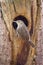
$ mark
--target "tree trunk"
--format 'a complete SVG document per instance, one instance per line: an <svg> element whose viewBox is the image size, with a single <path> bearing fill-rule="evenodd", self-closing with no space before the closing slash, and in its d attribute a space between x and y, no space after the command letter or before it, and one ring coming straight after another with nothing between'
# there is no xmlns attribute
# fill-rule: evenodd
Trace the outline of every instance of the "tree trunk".
<svg viewBox="0 0 43 65"><path fill-rule="evenodd" d="M22 18L23 16L22 21L24 17L27 21L28 22L28 26L27 26L30 33L31 39L35 46L36 46L37 30L38 29L40 22L40 13L41 9L40 8L41 0L3 0L5 1L1 2L2 12L4 22L9 33L9 37L11 42L12 48L12 54L11 52L12 56L12 59L11 64L14 63L12 64L17 65L18 63L17 64L18 59L17 59L19 54L20 54L24 44L25 47L24 42L26 41L24 41L20 38L18 38L14 29L13 28L12 23L15 19L16 20L20 19L21 21L21 16ZM22 65L31 65L35 54L35 48L30 47L29 50L30 51L27 51L28 53L27 57L26 62L21 60L20 62L22 63L20 64L21 63L18 64ZM23 63L25 62L25 64L22 64ZM22 53L21 56L22 58ZM7 37L6 36L6 38L7 38ZM7 43L7 42L6 41L6 43ZM26 48L27 48L27 47L26 46ZM24 52L23 53L24 55ZM26 56L26 53L25 54ZM24 59L24 56L23 57Z"/></svg>

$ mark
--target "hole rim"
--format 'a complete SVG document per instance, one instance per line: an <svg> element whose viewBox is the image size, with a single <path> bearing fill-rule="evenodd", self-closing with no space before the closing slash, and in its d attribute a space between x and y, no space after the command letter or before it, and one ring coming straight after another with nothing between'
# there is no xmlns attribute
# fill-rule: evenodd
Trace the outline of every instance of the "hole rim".
<svg viewBox="0 0 43 65"><path fill-rule="evenodd" d="M28 27L29 23L26 17L22 15L18 15L20 16L16 16L13 21L22 20L24 24Z"/></svg>

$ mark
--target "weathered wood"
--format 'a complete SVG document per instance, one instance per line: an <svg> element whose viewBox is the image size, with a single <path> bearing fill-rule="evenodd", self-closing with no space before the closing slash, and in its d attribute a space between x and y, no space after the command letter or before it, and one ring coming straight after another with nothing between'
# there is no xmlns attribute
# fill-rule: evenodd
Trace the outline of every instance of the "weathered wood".
<svg viewBox="0 0 43 65"><path fill-rule="evenodd" d="M9 33L3 20L1 17L2 13L1 15L1 7L0 9L0 65L10 65L11 59L11 42L9 37Z"/></svg>
<svg viewBox="0 0 43 65"><path fill-rule="evenodd" d="M38 7L37 3L38 3L40 2L37 0L31 0L33 1L29 0L5 0L5 1L1 3L2 11L4 20L9 31L9 33L12 43L13 47L12 54L13 56L12 57L15 65L16 61L17 63L17 55L20 54L23 47L25 41L24 41L20 38L18 38L15 31L12 26L12 21L13 23L14 18L20 15L21 15L27 18L29 24L28 27L29 32L31 30L31 33L33 30L33 32L31 36L31 38L34 44L35 44L36 40L36 35L37 37L36 33L36 29L39 22L38 18L39 19L40 18L39 14L40 16L40 13L38 9L40 9L40 7ZM30 47L30 50L27 52L29 52L27 60L28 61L24 64L27 65L31 65L35 52L35 49L34 49ZM31 29L32 27L33 29L32 31ZM41 4L39 4L39 5L40 5ZM37 14L37 12L38 12L38 13ZM38 20L36 20L36 19L37 19Z"/></svg>

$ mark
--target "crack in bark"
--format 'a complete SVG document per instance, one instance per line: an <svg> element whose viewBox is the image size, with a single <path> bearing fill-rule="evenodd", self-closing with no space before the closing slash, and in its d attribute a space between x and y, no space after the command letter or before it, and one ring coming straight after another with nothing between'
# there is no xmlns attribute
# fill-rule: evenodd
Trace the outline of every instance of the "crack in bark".
<svg viewBox="0 0 43 65"><path fill-rule="evenodd" d="M17 13L14 1L12 1L12 2L14 6L14 10L16 14L17 14Z"/></svg>

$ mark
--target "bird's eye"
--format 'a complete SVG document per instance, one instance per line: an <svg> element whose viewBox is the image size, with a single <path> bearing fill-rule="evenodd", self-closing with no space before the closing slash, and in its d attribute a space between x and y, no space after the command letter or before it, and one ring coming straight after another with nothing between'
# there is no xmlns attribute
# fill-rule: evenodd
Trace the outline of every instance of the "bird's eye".
<svg viewBox="0 0 43 65"><path fill-rule="evenodd" d="M18 25L16 22L13 22L12 24L14 29L17 29Z"/></svg>

